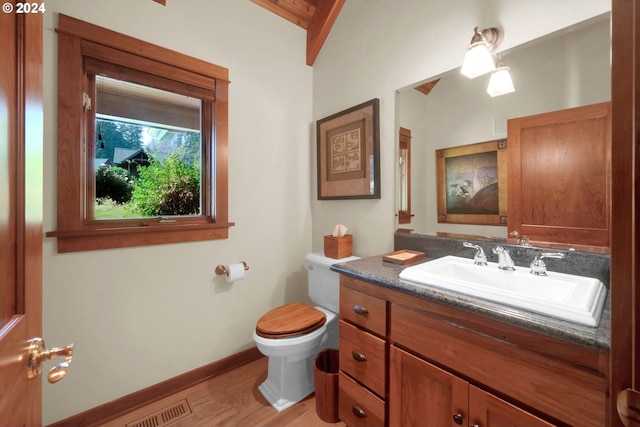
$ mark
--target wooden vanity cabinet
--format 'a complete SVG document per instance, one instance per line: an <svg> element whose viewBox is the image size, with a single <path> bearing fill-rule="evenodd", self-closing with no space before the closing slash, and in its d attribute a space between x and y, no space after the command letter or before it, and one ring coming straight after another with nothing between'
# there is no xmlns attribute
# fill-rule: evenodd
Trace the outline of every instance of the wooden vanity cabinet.
<svg viewBox="0 0 640 427"><path fill-rule="evenodd" d="M537 427L550 426L601 427L606 426L608 354L537 333L484 316L341 274L339 409L340 419L350 427L373 426L406 427L455 427L459 425L485 427Z"/></svg>
<svg viewBox="0 0 640 427"><path fill-rule="evenodd" d="M474 426L485 427L549 427L553 425L470 384L466 381L394 346L390 348L390 392L389 425L395 426L412 427Z"/></svg>
<svg viewBox="0 0 640 427"><path fill-rule="evenodd" d="M391 425L410 425L396 412L411 411L405 407L405 394L416 393L423 379L412 379L413 383L407 383L407 375L398 369L397 363L408 364L406 357L398 357L396 348L401 348L425 363L436 366L479 389L472 391L469 387L468 416L473 422L465 424L483 427L518 425L535 426L554 425L584 427L603 427L605 423L607 384L605 375L608 356L576 345L557 341L506 325L502 331L487 318L487 326L475 316L457 309L422 300L413 302L406 298L408 304L392 302L390 312L391 369L389 402ZM464 404L455 399L453 411L464 410ZM440 406L423 403L432 410ZM489 394L480 398L482 389ZM425 427L440 424L417 424ZM471 395L478 396L479 401L472 400ZM478 420L494 420L489 423ZM524 423L516 420L530 420ZM455 412L450 412L452 418Z"/></svg>

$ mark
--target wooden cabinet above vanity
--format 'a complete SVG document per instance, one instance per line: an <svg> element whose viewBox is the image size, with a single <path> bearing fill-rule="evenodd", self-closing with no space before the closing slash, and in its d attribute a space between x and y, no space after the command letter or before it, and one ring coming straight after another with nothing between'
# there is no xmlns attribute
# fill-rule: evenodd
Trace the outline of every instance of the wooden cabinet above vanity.
<svg viewBox="0 0 640 427"><path fill-rule="evenodd" d="M464 299L451 293L426 290L416 294L396 279L403 267L384 262L380 256L350 262L334 269L341 273L340 386L340 417L348 426L402 426L437 427L458 425L483 427L502 426L560 426L601 427L606 425L607 374L609 363L608 346L600 336L609 324L594 328L575 326L568 322L559 322L557 331L549 334L532 316L530 328L522 311Z"/></svg>

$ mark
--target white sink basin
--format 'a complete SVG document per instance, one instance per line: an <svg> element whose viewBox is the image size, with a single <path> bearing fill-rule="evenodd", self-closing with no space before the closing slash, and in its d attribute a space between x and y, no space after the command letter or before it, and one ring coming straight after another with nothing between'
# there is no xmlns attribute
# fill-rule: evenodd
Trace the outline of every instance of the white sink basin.
<svg viewBox="0 0 640 427"><path fill-rule="evenodd" d="M606 297L607 289L598 279L548 271L546 276L537 276L529 273L529 268L517 267L515 271L505 271L498 268L496 263L489 262L487 266L476 266L473 260L454 256L447 256L442 258L405 268L399 275L400 279L419 285L424 285L447 289L456 292L521 308L589 326L598 326Z"/></svg>

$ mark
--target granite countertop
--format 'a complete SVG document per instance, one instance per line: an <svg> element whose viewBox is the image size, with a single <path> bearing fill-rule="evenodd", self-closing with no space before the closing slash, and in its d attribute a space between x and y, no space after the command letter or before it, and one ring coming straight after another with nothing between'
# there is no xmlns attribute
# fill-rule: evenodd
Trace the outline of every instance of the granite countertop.
<svg viewBox="0 0 640 427"><path fill-rule="evenodd" d="M423 286L401 281L398 277L404 266L383 261L382 256L374 256L346 262L334 264L330 267L333 271L364 280L378 285L412 294L435 301L442 304L449 305L528 329L538 333L561 339L605 353L610 353L610 297L608 293L599 327L591 327L550 317L525 310L434 287Z"/></svg>

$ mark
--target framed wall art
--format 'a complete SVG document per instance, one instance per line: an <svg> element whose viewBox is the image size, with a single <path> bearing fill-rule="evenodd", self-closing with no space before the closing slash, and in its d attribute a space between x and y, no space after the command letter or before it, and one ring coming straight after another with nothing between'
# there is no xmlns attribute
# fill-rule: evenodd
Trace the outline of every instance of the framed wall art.
<svg viewBox="0 0 640 427"><path fill-rule="evenodd" d="M496 140L462 146L436 150L437 197L438 223L446 223L489 225L507 226L507 139Z"/></svg>
<svg viewBox="0 0 640 427"><path fill-rule="evenodd" d="M343 199L355 199L380 198L379 120L379 101L377 98L317 121L317 180L318 200Z"/></svg>

